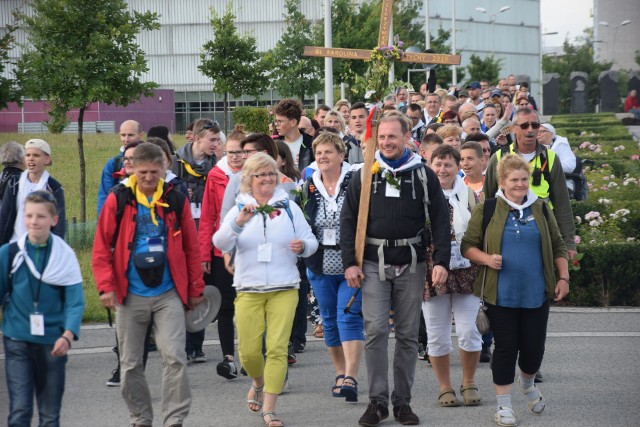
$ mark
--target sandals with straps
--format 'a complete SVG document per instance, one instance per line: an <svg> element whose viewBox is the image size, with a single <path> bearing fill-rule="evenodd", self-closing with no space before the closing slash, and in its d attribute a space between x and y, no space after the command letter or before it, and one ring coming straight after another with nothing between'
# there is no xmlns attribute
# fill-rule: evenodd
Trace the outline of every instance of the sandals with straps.
<svg viewBox="0 0 640 427"><path fill-rule="evenodd" d="M337 375L335 378L334 386L331 387L333 397L345 397L341 394L341 390L342 384L338 386L338 381L345 378L345 375Z"/></svg>
<svg viewBox="0 0 640 427"><path fill-rule="evenodd" d="M519 375L516 380L522 393L526 395L531 392L535 389L538 391L538 398L528 401L527 405L530 412L535 415L541 415L545 408L545 402L542 394L538 388L534 385L528 389L525 390L522 386Z"/></svg>
<svg viewBox="0 0 640 427"><path fill-rule="evenodd" d="M252 384L250 390L253 394L251 399L247 399L247 406L250 411L254 413L258 413L261 409L264 403L259 399L259 393L263 392L264 386L258 387ZM256 405L258 409L252 409L251 405Z"/></svg>
<svg viewBox="0 0 640 427"><path fill-rule="evenodd" d="M346 402L353 403L358 403L358 382L353 377L349 376L345 376L341 388L341 392L340 390L341 395L345 397Z"/></svg>
<svg viewBox="0 0 640 427"><path fill-rule="evenodd" d="M498 426L504 426L506 427L517 426L517 420L513 411L510 407L500 407L494 416L494 420Z"/></svg>
<svg viewBox="0 0 640 427"><path fill-rule="evenodd" d="M284 424L280 418L278 417L274 411L267 411L262 413L263 420L265 424L265 427L282 427L285 425ZM266 421L264 418L266 415L268 418Z"/></svg>

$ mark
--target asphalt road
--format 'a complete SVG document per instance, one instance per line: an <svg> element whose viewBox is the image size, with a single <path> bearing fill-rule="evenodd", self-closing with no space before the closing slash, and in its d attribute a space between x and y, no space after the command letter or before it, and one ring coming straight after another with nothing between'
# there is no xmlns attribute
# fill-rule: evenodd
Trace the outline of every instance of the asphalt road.
<svg viewBox="0 0 640 427"><path fill-rule="evenodd" d="M527 413L525 397L514 390L513 405L521 426L640 426L640 308L602 309L582 309L554 308L550 317L545 357L542 368L546 381L539 385L547 401L547 408L541 417ZM67 383L63 403L61 426L128 426L128 414L119 389L106 387L105 383L115 365L115 356L111 351L115 333L106 325L88 325L83 328L81 340L75 344L67 366ZM310 336L306 351L298 356L298 363L290 368L290 391L279 398L278 411L286 426L354 426L366 408L367 400L366 368L363 360L360 382L360 402L353 405L332 397L329 390L335 375L323 342ZM247 411L245 401L250 382L246 376L230 381L216 375L215 365L221 357L217 337L217 324L207 329L205 352L209 359L208 363L189 366L189 373L193 395L193 405L184 426L263 426L260 417ZM496 401L488 364L481 364L476 375L484 403L477 407L440 408L437 404L438 386L429 364L419 359L413 391L413 407L424 426L494 426L493 419ZM162 364L158 352L150 354L147 372L154 402L155 425L160 426L160 375ZM8 409L8 398L5 381L5 371L0 369L0 423L4 423ZM452 355L452 378L455 385L460 383L461 371L458 353ZM380 426L398 425L391 417ZM3 349L0 343L0 359L4 359ZM390 351L392 355L394 340L390 339Z"/></svg>

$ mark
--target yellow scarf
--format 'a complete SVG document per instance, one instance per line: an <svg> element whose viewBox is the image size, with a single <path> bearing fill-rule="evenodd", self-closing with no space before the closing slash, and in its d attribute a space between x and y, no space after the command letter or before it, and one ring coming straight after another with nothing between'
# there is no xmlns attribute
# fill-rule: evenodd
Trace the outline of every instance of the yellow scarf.
<svg viewBox="0 0 640 427"><path fill-rule="evenodd" d="M131 188L132 191L136 198L137 202L143 206L147 207L150 211L151 218L154 225L159 225L156 219L155 208L156 204L165 208L169 206L167 203L159 202L159 199L163 196L163 191L164 179L161 178L158 183L156 190L153 195L150 203L147 198L139 189L137 183L137 178L135 175L131 175L128 180L126 186Z"/></svg>
<svg viewBox="0 0 640 427"><path fill-rule="evenodd" d="M187 173L197 178L202 178L204 175L199 174L193 170L193 169L189 163L184 160L181 159L181 163L182 162Z"/></svg>

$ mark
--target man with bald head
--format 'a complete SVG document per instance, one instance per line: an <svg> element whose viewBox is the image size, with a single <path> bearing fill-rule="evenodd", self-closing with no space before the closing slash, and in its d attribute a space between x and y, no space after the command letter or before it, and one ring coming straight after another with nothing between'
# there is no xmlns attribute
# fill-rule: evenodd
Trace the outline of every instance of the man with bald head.
<svg viewBox="0 0 640 427"><path fill-rule="evenodd" d="M474 135L479 133L481 132L481 128L480 123L477 119L473 118L467 118L467 119L463 121L462 126L464 134L463 137L465 138L470 135Z"/></svg>
<svg viewBox="0 0 640 427"><path fill-rule="evenodd" d="M120 125L119 134L121 145L119 154L107 161L102 172L97 201L97 212L99 217L103 205L111 188L119 183L119 179L112 177L114 173L121 169L122 165L122 158L125 146L130 143L134 142L141 141L144 135L138 122L134 120L127 120Z"/></svg>

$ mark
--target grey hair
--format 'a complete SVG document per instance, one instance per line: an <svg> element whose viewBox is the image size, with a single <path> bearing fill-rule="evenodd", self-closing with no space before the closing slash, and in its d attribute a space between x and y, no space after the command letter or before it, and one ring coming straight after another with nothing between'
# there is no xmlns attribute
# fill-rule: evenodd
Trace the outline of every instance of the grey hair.
<svg viewBox="0 0 640 427"><path fill-rule="evenodd" d="M12 166L17 167L24 169L23 165L25 160L25 151L24 147L20 144L14 141L9 141L0 147L0 164L6 167Z"/></svg>

